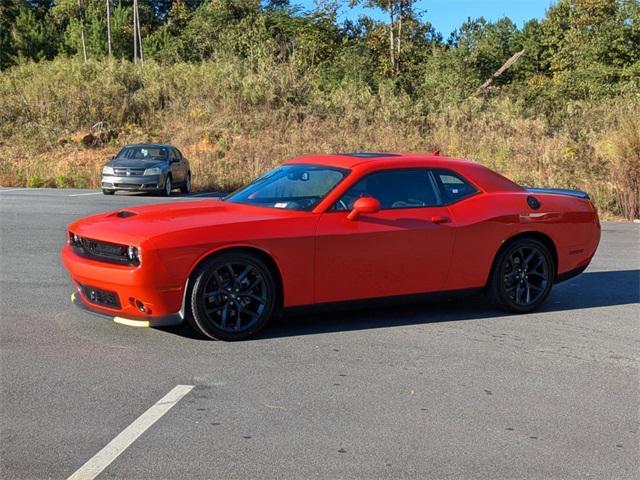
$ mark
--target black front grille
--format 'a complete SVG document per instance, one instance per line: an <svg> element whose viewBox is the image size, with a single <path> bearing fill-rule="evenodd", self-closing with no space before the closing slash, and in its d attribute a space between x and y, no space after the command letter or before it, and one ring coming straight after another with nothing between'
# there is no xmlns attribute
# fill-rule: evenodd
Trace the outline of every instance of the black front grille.
<svg viewBox="0 0 640 480"><path fill-rule="evenodd" d="M91 303L115 309L120 309L121 305L117 294L114 292L98 289L94 287L84 285L80 285L80 288L85 298Z"/></svg>
<svg viewBox="0 0 640 480"><path fill-rule="evenodd" d="M125 265L130 265L135 266L139 265L139 259L136 254L133 260L128 257L128 246L81 237L70 232L69 237L70 244L76 253L87 258Z"/></svg>

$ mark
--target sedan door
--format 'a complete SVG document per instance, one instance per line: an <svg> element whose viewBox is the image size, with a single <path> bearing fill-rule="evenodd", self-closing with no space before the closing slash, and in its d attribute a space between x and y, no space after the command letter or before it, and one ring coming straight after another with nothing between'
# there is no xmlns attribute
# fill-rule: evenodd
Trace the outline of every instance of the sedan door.
<svg viewBox="0 0 640 480"><path fill-rule="evenodd" d="M181 164L181 156L175 148L170 148L170 170L173 179L173 183L176 184L183 182L185 178L183 167Z"/></svg>
<svg viewBox="0 0 640 480"><path fill-rule="evenodd" d="M180 150L176 148L176 151L180 159L180 164L181 172L183 180L186 180L187 176L189 172L189 163L186 157L184 157L184 156Z"/></svg>
<svg viewBox="0 0 640 480"><path fill-rule="evenodd" d="M444 286L449 271L455 234L449 210L445 207L431 172L426 169L394 169L376 172L366 176L357 183L328 211L320 217L317 232L315 267L315 302L320 303L439 291ZM373 214L361 214L355 221L346 218L356 199L364 196L376 198L381 203L381 211Z"/></svg>

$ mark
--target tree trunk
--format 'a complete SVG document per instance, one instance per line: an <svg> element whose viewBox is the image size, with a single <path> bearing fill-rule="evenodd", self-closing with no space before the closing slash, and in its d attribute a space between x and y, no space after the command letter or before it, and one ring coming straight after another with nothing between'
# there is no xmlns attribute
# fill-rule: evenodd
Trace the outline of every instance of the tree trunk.
<svg viewBox="0 0 640 480"><path fill-rule="evenodd" d="M133 25L134 47L134 63L137 63L138 55L138 45L137 24L137 19L136 15L137 5L137 0L133 0Z"/></svg>
<svg viewBox="0 0 640 480"><path fill-rule="evenodd" d="M83 53L83 57L85 64L87 61L87 55L85 38L84 25L84 10L82 5L81 0L78 0L78 6L80 11L81 33L81 40Z"/></svg>
<svg viewBox="0 0 640 480"><path fill-rule="evenodd" d="M400 69L401 46L402 28L403 10L404 2L403 0L399 0L399 8L397 24L398 23L397 43L396 66L396 74L398 74Z"/></svg>
<svg viewBox="0 0 640 480"><path fill-rule="evenodd" d="M390 38L389 36L390 48L390 57L391 71L395 72L396 68L395 51L394 25L393 0L389 0L388 8L389 18L389 30Z"/></svg>
<svg viewBox="0 0 640 480"><path fill-rule="evenodd" d="M525 50L523 49L510 57L496 72L479 87L475 94L477 96L485 93L494 80L504 73L510 67L524 54Z"/></svg>
<svg viewBox="0 0 640 480"><path fill-rule="evenodd" d="M112 55L112 41L111 34L110 13L110 0L106 0L106 14L107 22L108 44L108 54L110 58Z"/></svg>
<svg viewBox="0 0 640 480"><path fill-rule="evenodd" d="M140 22L139 9L139 5L137 0L136 1L136 14L137 26L138 42L140 58L141 63L143 64L144 62L143 48L141 34Z"/></svg>

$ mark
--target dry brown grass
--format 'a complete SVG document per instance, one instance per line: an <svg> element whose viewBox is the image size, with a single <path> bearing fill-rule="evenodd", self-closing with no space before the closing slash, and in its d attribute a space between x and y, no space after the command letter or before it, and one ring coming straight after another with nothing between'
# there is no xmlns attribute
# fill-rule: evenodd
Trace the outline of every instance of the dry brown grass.
<svg viewBox="0 0 640 480"><path fill-rule="evenodd" d="M447 155L476 160L526 185L577 188L588 191L603 214L638 218L640 166L639 98L615 99L605 104L581 106L560 128L551 129L543 119L523 117L507 96L488 100L472 99L434 109L388 89L372 92L362 86L345 85L328 94L315 90L309 78L295 75L288 67L269 66L253 71L227 65L177 65L167 74L152 64L139 71L124 63L80 65L58 61L12 71L0 81L0 158L0 185L99 188L100 171L105 159L126 143L153 141L174 143L191 161L195 189L232 190L286 159L310 153L365 150L426 152L438 150ZM100 121L119 131L119 138L100 148L87 148L72 142L61 145L59 141ZM51 77L50 82L41 81L40 76Z"/></svg>

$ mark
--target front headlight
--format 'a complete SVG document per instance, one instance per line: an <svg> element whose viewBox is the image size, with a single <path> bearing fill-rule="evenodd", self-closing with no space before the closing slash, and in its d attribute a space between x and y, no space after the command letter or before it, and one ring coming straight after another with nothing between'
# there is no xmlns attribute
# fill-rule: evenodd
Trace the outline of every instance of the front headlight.
<svg viewBox="0 0 640 480"><path fill-rule="evenodd" d="M140 250L136 247L132 246L128 246L127 252L127 256L130 262L136 264L140 262Z"/></svg>
<svg viewBox="0 0 640 480"><path fill-rule="evenodd" d="M149 168L145 169L144 174L145 175L160 175L161 173L161 169L157 167L152 167L154 168Z"/></svg>
<svg viewBox="0 0 640 480"><path fill-rule="evenodd" d="M102 174L105 175L114 175L114 171L112 167L108 166L104 166L102 170Z"/></svg>

